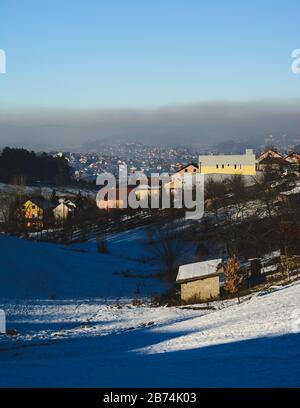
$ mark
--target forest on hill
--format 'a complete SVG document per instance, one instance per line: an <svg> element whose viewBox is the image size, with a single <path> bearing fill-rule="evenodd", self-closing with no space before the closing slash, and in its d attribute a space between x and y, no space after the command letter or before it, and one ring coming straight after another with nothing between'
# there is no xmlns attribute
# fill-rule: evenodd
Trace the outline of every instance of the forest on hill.
<svg viewBox="0 0 300 408"><path fill-rule="evenodd" d="M70 181L70 167L68 161L63 157L54 157L46 153L36 154L38 153L21 148L13 148L5 147L0 155L0 181L2 182L23 185L34 183L48 183L56 185L64 185Z"/></svg>

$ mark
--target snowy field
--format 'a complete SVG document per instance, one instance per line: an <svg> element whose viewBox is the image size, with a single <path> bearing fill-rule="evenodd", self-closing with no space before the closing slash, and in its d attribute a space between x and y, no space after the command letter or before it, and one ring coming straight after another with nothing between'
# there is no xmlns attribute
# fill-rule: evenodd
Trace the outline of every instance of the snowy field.
<svg viewBox="0 0 300 408"><path fill-rule="evenodd" d="M2 235L0 239L0 309L4 309L7 315L7 328L17 330L17 336L0 336L0 387L7 387L168 387L183 387L268 386L275 387L300 386L300 282L244 298L239 305L236 300L212 302L209 308L204 305L190 308L184 307L152 307L149 300L152 295L160 293L168 289L157 276L158 267L145 248L145 232L143 227L135 230L113 235L108 238L109 254L99 254L93 241L69 246L36 243ZM140 299L143 303L137 306L133 299Z"/></svg>
<svg viewBox="0 0 300 408"><path fill-rule="evenodd" d="M0 289L0 299L54 299L73 299L100 298L104 301L111 298L116 299L126 297L130 298L156 295L166 290L166 288L157 277L159 270L158 264L154 262L152 254L147 252L145 245L146 238L144 229L138 229L112 235L108 237L108 248L109 252L105 254L97 252L97 246L95 241L88 242L81 244L63 245L48 243L37 243L3 235L0 235L0 254L1 258Z"/></svg>
<svg viewBox="0 0 300 408"><path fill-rule="evenodd" d="M128 386L145 387L155 386L168 387L245 387L249 386L266 387L300 387L300 381L300 322L300 283L277 289L273 292L260 294L246 299L239 305L234 301L213 303L214 310L158 307L154 308L146 304L138 307L125 302L121 304L105 304L101 301L45 301L5 303L0 306L7 310L9 326L17 329L20 335L15 337L0 336L0 386L13 387L49 386L54 387L124 387Z"/></svg>

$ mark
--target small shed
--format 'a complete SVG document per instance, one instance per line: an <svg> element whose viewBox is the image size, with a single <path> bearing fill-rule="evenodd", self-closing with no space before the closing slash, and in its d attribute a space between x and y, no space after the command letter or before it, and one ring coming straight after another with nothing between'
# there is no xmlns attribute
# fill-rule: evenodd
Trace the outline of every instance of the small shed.
<svg viewBox="0 0 300 408"><path fill-rule="evenodd" d="M186 302L206 301L218 298L220 294L220 276L224 271L222 259L216 259L212 260L183 265L180 266L177 277L176 282L181 285L181 299Z"/></svg>

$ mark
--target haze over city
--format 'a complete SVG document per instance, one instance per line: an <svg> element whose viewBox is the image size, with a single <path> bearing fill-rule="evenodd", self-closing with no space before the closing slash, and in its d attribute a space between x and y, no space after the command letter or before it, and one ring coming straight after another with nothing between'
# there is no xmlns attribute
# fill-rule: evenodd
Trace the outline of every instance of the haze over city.
<svg viewBox="0 0 300 408"><path fill-rule="evenodd" d="M229 0L226 4L192 0L187 3L177 0L142 2L134 0L102 2L90 0L84 9L81 2L63 3L57 0L42 4L36 0L21 2L14 0L1 0L0 47L7 53L7 73L0 76L0 146L10 145L41 149L62 148L66 149L85 148L96 141L112 142L116 140L141 142L155 144L184 144L202 146L230 139L264 136L283 133L297 138L299 123L299 99L300 77L291 72L291 51L298 47L298 2L291 0L286 2L284 8L277 2L255 0L251 3Z"/></svg>

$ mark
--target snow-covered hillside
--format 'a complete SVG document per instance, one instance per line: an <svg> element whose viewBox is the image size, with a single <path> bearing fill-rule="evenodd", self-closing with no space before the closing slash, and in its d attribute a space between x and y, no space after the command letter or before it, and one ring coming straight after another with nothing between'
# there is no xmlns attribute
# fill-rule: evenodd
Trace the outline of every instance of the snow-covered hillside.
<svg viewBox="0 0 300 408"><path fill-rule="evenodd" d="M243 299L241 305L235 300L213 302L208 309L205 304L197 307L152 307L148 302L149 295L159 293L166 289L161 280L155 277L159 269L145 248L145 230L141 228L135 230L108 236L109 254L98 254L95 241L67 246L55 244L37 243L0 235L0 308L6 311L8 329L17 329L18 336L0 336L0 386L19 386L118 387L135 386L180 387L271 386L300 386L300 282L284 287L276 287L273 292L260 293ZM144 298L142 306L137 306L131 299Z"/></svg>
<svg viewBox="0 0 300 408"><path fill-rule="evenodd" d="M45 299L55 298L59 299L96 297L105 298L112 298L142 296L148 296L159 293L166 289L159 279L153 278L158 271L158 267L149 260L145 264L145 256L150 255L144 250L145 232L142 228L130 231L109 236L108 243L109 254L101 254L97 252L97 246L95 241L68 246L44 243L37 243L3 235L0 235L0 299L11 298L18 299L22 298Z"/></svg>
<svg viewBox="0 0 300 408"><path fill-rule="evenodd" d="M6 302L0 306L7 311L9 327L15 327L21 335L14 337L0 336L0 386L62 386L77 387L132 386L143 387L158 386L199 387L252 386L263 387L268 386L275 387L300 386L300 283L284 287L278 287L271 293L261 293L245 299L240 305L233 301L212 303L216 310L176 308L142 306L105 304L101 301L62 301Z"/></svg>

